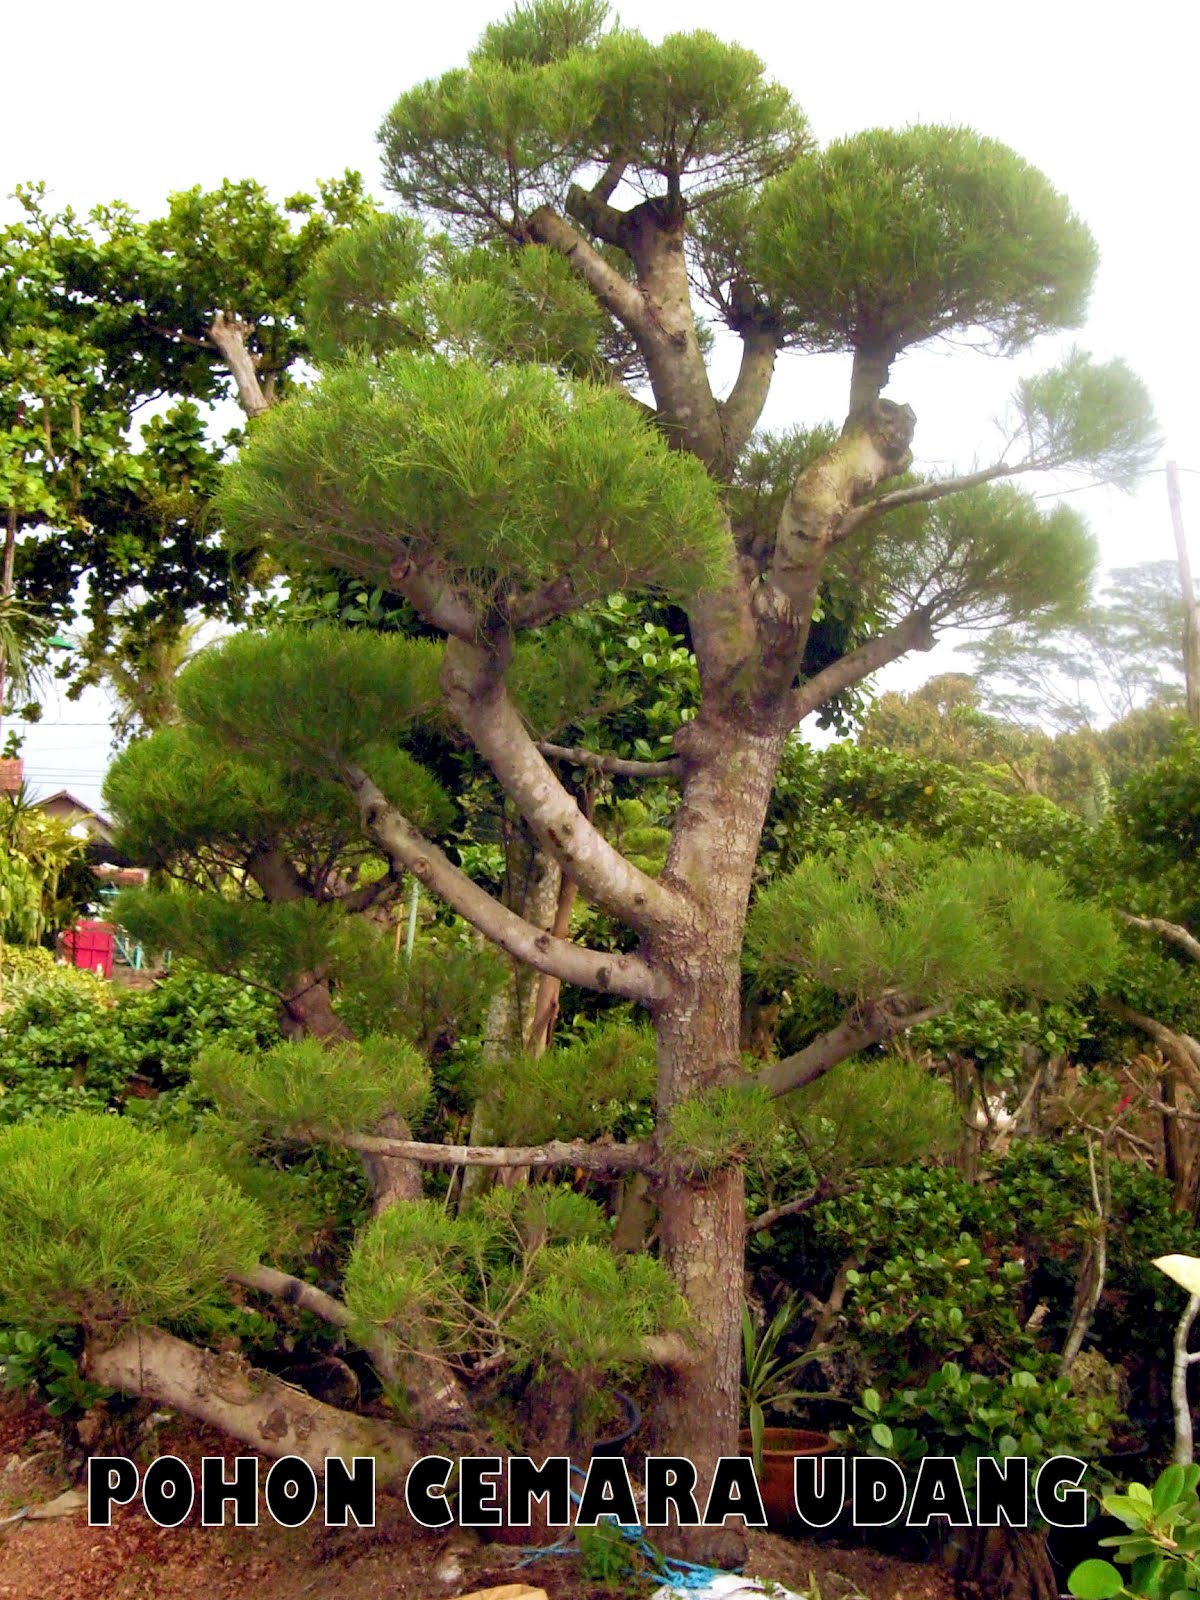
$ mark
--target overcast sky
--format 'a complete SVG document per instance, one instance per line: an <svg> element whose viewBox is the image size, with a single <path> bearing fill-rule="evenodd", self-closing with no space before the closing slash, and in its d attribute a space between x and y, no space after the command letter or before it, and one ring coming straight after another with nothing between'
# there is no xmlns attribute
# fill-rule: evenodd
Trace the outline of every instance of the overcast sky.
<svg viewBox="0 0 1200 1600"><path fill-rule="evenodd" d="M1109 12L1071 0L1011 0L1005 7L936 0L799 7L763 0L730 5L710 0L636 0L617 9L623 21L654 36L698 26L749 45L791 90L821 141L864 128L923 122L966 124L1009 143L1064 191L1099 240L1101 265L1086 329L1023 357L1020 371L1048 365L1072 338L1100 357L1124 355L1151 389L1165 438L1163 457L1200 470L1200 325L1197 320L1196 87L1197 6L1154 1ZM381 193L374 131L393 100L408 85L459 64L485 24L504 11L504 0L456 0L382 7L351 0L318 7L247 0L175 7L125 0L67 0L51 9L7 6L0 41L6 65L0 145L0 206L16 182L44 179L55 202L82 210L117 197L152 215L172 190L252 176L280 197L353 166ZM888 394L915 407L919 463L966 466L989 455L989 420L1001 410L1017 369L977 353L939 346L897 364ZM25 748L30 779L43 791L66 787L97 804L108 748L103 697L91 694L81 706L51 705ZM1100 488L1071 496L1090 519L1108 567L1174 555L1160 472L1131 497ZM840 414L848 374L843 360L791 357L785 362L766 420L776 427ZM1184 471L1184 510L1193 540L1200 535L1200 477ZM913 684L944 664L939 654L901 665L894 681Z"/></svg>

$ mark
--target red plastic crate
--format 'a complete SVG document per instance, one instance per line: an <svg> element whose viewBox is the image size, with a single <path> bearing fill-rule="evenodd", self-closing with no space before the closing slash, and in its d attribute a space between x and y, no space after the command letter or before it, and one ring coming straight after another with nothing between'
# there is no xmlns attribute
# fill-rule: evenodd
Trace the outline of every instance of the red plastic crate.
<svg viewBox="0 0 1200 1600"><path fill-rule="evenodd" d="M115 943L113 925L99 920L82 920L62 936L63 947L75 967L92 971L106 978L111 978Z"/></svg>

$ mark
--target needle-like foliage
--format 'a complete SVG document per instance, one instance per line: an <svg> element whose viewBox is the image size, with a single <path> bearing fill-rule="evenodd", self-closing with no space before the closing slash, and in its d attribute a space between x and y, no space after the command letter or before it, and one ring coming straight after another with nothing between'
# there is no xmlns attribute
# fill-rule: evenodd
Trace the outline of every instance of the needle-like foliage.
<svg viewBox="0 0 1200 1600"><path fill-rule="evenodd" d="M717 496L698 461L667 446L613 390L564 382L542 368L485 368L466 362L393 354L377 365L358 362L332 373L320 387L262 420L253 446L228 471L221 507L230 534L256 543L266 536L281 555L322 557L347 571L386 580L390 566L413 563L442 572L481 617L557 580L571 580L580 605L620 588L653 588L679 599L728 576L731 551Z"/></svg>
<svg viewBox="0 0 1200 1600"><path fill-rule="evenodd" d="M809 858L769 887L758 898L748 920L748 948L760 971L806 977L859 1004L895 994L916 1006L990 994L1016 993L1058 1001L1101 979L1115 961L1116 943L1110 919L1095 905L1076 900L1054 870L996 851L978 850L957 857L921 840L898 840L892 844L866 843L843 860Z"/></svg>
<svg viewBox="0 0 1200 1600"><path fill-rule="evenodd" d="M194 1077L201 1091L240 1121L278 1135L322 1128L334 1132L368 1132L391 1113L411 1120L423 1111L431 1090L428 1064L411 1045L393 1037L371 1036L358 1043L322 1043L314 1039L290 1040L254 1057L233 1049L215 1047L203 1053Z"/></svg>
<svg viewBox="0 0 1200 1600"><path fill-rule="evenodd" d="M1092 236L1042 174L1004 145L963 128L920 125L901 131L871 130L836 142L816 157L798 162L766 188L759 210L753 266L756 280L810 349L897 352L950 330L983 330L1005 351L1020 348L1040 333L1080 323L1097 260Z"/></svg>
<svg viewBox="0 0 1200 1600"><path fill-rule="evenodd" d="M182 1317L220 1290L228 1274L251 1269L264 1248L266 1231L254 1205L192 1152L123 1119L80 1113L43 1123L20 1123L0 1131L0 1320L36 1331L83 1324L94 1330Z"/></svg>

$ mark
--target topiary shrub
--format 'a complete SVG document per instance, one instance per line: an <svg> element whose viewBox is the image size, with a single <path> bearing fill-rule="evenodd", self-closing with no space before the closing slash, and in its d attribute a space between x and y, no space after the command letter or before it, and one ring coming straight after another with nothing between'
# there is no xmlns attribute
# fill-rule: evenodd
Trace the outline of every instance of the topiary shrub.
<svg viewBox="0 0 1200 1600"><path fill-rule="evenodd" d="M40 1124L31 1123L0 1129L0 1234L6 1245L0 1256L0 1320L40 1334L71 1325L95 1331L182 1318L220 1290L229 1274L251 1269L263 1253L266 1232L256 1206L192 1152L120 1118L78 1113Z"/></svg>

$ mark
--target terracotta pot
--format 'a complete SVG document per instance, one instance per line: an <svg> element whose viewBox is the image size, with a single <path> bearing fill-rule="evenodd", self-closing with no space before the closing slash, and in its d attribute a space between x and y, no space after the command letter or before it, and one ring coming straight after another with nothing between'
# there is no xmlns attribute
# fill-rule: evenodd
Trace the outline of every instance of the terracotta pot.
<svg viewBox="0 0 1200 1600"><path fill-rule="evenodd" d="M829 1435L811 1430L775 1427L763 1429L762 1467L758 1475L762 1496L770 1528L784 1528L796 1520L793 1461L798 1457L822 1456L832 1454L836 1448ZM753 1456L752 1436L749 1430L742 1430L739 1436L739 1449L742 1456Z"/></svg>

